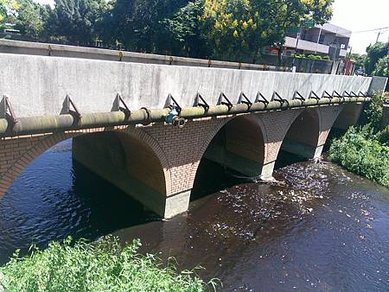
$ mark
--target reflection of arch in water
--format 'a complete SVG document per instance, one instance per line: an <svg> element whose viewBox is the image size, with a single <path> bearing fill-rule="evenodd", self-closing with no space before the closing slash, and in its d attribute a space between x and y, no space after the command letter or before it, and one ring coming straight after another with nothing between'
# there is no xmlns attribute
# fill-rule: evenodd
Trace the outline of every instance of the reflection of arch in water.
<svg viewBox="0 0 389 292"><path fill-rule="evenodd" d="M207 148L203 150L204 153L198 166L191 198L192 199L204 194L214 192L227 186L237 183L237 178L256 178L261 175L265 157L265 145L263 136L263 132L258 119L255 115L248 115L246 116L239 116L227 122L212 138L211 143L205 144Z"/></svg>

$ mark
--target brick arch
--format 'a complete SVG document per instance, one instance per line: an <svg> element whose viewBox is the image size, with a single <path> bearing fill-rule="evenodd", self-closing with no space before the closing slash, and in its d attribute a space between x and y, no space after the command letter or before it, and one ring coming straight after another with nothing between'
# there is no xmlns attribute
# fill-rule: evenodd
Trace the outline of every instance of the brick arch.
<svg viewBox="0 0 389 292"><path fill-rule="evenodd" d="M263 127L264 138L267 145L266 154L266 162L271 162L276 159L283 140L288 130L295 119L303 110L297 109L293 109L295 110L277 111L272 112L265 114L257 114L260 125Z"/></svg>
<svg viewBox="0 0 389 292"><path fill-rule="evenodd" d="M3 195L8 188L20 173L37 157L47 150L60 142L81 134L81 133L58 133L54 134L18 138L6 140L10 146L8 152L13 152L5 162L3 159L2 163L7 165L6 169L2 170L0 190L0 195Z"/></svg>
<svg viewBox="0 0 389 292"><path fill-rule="evenodd" d="M337 105L335 106L329 106L321 108L316 108L316 110L319 116L320 120L320 134L319 138L318 145L324 145L332 128L333 128L338 118L343 112L346 106L342 105ZM348 108L346 111L347 112Z"/></svg>
<svg viewBox="0 0 389 292"><path fill-rule="evenodd" d="M146 132L138 128L132 127L128 127L126 130L127 133L137 139L143 142L150 147L150 148L154 153L159 160L165 177L165 182L166 194L171 194L172 184L173 184L170 171L171 165L164 150L158 142L153 136Z"/></svg>
<svg viewBox="0 0 389 292"><path fill-rule="evenodd" d="M192 164L189 170L188 178L188 183L185 188L191 189L195 180L196 175L201 159L212 140L223 126L231 120L231 118L210 118L212 119L199 121L202 125L199 130L202 130L200 135L194 138L198 138L197 142L201 142L200 146L194 149L194 153L192 155ZM193 125L196 122L192 122Z"/></svg>
<svg viewBox="0 0 389 292"><path fill-rule="evenodd" d="M0 186L0 199L12 183L31 162L53 146L65 140L79 136L103 132L113 132L127 134L139 141L146 144L158 158L160 162L165 179L166 194L170 191L172 185L169 169L169 163L164 152L156 140L144 131L131 127L127 127L114 130L104 128L92 129L63 133L64 132L51 134L23 137L18 137L5 140L9 146L5 146L6 150L4 153L8 153L8 157L1 159Z"/></svg>
<svg viewBox="0 0 389 292"><path fill-rule="evenodd" d="M319 112L315 109L305 109L294 118L291 122L287 130L285 135L285 139L291 138L304 144L313 145L311 146L316 146L319 138L321 125L321 121Z"/></svg>
<svg viewBox="0 0 389 292"><path fill-rule="evenodd" d="M204 156L211 143L224 127L230 124L231 126L235 121L237 122L250 123L250 121L257 131L258 130L261 135L258 139L262 139L263 148L262 159L261 163L263 163L266 154L265 135L265 129L263 125L256 115L239 115L231 118L219 119L214 119L214 122L211 127L207 132L207 136L204 137L202 145L199 148L197 152L197 163L194 164L191 171L192 175L192 181L195 181L196 176L201 160ZM238 127L243 125L236 124Z"/></svg>

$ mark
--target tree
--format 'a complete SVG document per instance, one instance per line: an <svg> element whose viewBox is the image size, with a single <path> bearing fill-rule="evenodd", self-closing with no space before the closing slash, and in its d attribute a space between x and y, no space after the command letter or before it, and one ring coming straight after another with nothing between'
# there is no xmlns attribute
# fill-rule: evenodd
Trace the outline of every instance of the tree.
<svg viewBox="0 0 389 292"><path fill-rule="evenodd" d="M308 20L320 24L328 20L332 15L332 6L333 0L234 0L230 1L224 0L204 0L204 11L202 19L206 24L207 30L207 37L214 49L214 55L222 58L239 59L245 55L251 54L251 57L255 58L263 47L271 45L276 45L281 49L284 43L287 29L293 27L299 27Z"/></svg>
<svg viewBox="0 0 389 292"><path fill-rule="evenodd" d="M19 4L17 0L0 0L0 29L4 28L5 23L11 23L13 24L17 16L17 11L19 7Z"/></svg>
<svg viewBox="0 0 389 292"><path fill-rule="evenodd" d="M281 63L281 56L287 30L294 27L305 27L309 28L315 24L322 24L331 19L333 11L332 6L334 0L271 0L275 8L272 12L269 19L270 19L275 30L276 35L278 39L276 43L279 49L279 63Z"/></svg>
<svg viewBox="0 0 389 292"><path fill-rule="evenodd" d="M369 75L371 75L375 69L378 61L383 58L387 55L389 54L389 42L387 43L378 42L377 44L371 45L367 48L367 56L365 61L365 65L366 73Z"/></svg>
<svg viewBox="0 0 389 292"><path fill-rule="evenodd" d="M44 33L45 28L45 24L50 15L51 9L48 5L46 6L41 5L30 0L19 0L19 6L17 10L17 17L15 21L15 29L18 29L23 35L33 39L40 39Z"/></svg>
<svg viewBox="0 0 389 292"><path fill-rule="evenodd" d="M168 0L117 0L107 19L107 26L108 30L105 34L105 39L110 42L117 40L130 50L153 52L162 52L170 48L171 40L167 38L169 35L164 24L164 19L169 18L180 8L187 4L188 0L178 0L174 1ZM108 33L112 32L111 37Z"/></svg>
<svg viewBox="0 0 389 292"><path fill-rule="evenodd" d="M366 59L366 55L361 55L357 53L354 53L350 55L350 58L355 65L355 67L359 69L360 68L364 68L364 64Z"/></svg>
<svg viewBox="0 0 389 292"><path fill-rule="evenodd" d="M384 57L380 59L379 59L373 72L373 75L376 76L380 76L389 77L389 55L388 55Z"/></svg>
<svg viewBox="0 0 389 292"><path fill-rule="evenodd" d="M183 54L187 56L202 57L209 55L206 47L204 35L203 34L204 30L202 22L200 21L200 17L203 13L203 0L196 0L195 2L190 2L185 6L181 8L170 18L166 18L160 22L164 25L164 29L170 34L172 52L175 54Z"/></svg>
<svg viewBox="0 0 389 292"><path fill-rule="evenodd" d="M55 7L47 23L47 28L52 41L61 41L73 44L88 45L94 44L101 34L100 29L103 18L110 5L107 1L103 0L55 0Z"/></svg>

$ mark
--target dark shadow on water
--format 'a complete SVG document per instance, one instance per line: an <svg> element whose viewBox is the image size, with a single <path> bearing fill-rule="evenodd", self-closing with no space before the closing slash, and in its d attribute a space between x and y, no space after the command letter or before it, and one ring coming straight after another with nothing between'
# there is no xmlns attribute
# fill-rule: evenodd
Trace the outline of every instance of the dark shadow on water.
<svg viewBox="0 0 389 292"><path fill-rule="evenodd" d="M275 170L285 167L292 164L305 161L309 160L301 156L284 151L281 149L278 155L275 165Z"/></svg>
<svg viewBox="0 0 389 292"><path fill-rule="evenodd" d="M225 168L219 164L205 158L203 158L200 163L196 176L194 184L191 195L191 201L199 199L205 196L233 186L239 184L249 181L244 179L235 177L234 175L239 176L239 173L235 172L231 169Z"/></svg>
<svg viewBox="0 0 389 292"><path fill-rule="evenodd" d="M77 239L82 238L93 240L122 228L129 227L147 222L160 220L159 216L143 207L144 206L119 189L87 169L79 163L72 160L71 150L67 146L63 151L60 146L46 152L31 163L14 182L0 202L0 265L5 264L16 249L21 249L21 256L27 252L32 243L41 248L45 248L50 241L61 241L68 236Z"/></svg>
<svg viewBox="0 0 389 292"><path fill-rule="evenodd" d="M145 209L143 205L107 181L90 171L77 161L73 160L73 169L74 173L73 188L73 192L79 195L79 198L91 211L89 218L89 223L92 230L98 230L100 234L107 234L118 229L161 219L160 217L152 211Z"/></svg>

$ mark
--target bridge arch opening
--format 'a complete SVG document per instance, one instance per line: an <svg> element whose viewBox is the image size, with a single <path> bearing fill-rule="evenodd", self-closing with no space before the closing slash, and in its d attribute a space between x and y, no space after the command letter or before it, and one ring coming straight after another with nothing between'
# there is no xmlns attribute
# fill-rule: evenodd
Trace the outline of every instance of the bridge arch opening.
<svg viewBox="0 0 389 292"><path fill-rule="evenodd" d="M163 214L164 210L164 200L166 196L166 191L165 174L159 158L148 144L134 136L124 132L102 132L89 135L84 135L78 136L73 139L73 159L77 161L98 175L111 183L158 214Z"/></svg>
<svg viewBox="0 0 389 292"><path fill-rule="evenodd" d="M248 116L239 116L226 123L217 133L209 144L203 155L197 170L193 188L191 194L191 200L195 200L204 196L242 182L252 181L260 177L265 157L265 147L263 133L257 117L253 115Z"/></svg>
<svg viewBox="0 0 389 292"><path fill-rule="evenodd" d="M81 134L73 138L65 137L65 140L52 138L54 146L49 143L44 143L48 149L43 150L42 142L36 142L35 149L41 149L34 159L28 163L14 180L0 200L0 262L5 261L12 252L11 247L16 245L25 251L34 242L39 245L45 245L52 240L60 240L69 235L93 239L119 229L153 220L158 220L161 216L147 204L151 192L165 196L165 181L163 169L153 150L140 140L126 133L112 132ZM121 186L116 179L124 179ZM133 192L126 192L131 187ZM106 147L111 150L105 153ZM22 163L19 159L18 164Z"/></svg>
<svg viewBox="0 0 389 292"><path fill-rule="evenodd" d="M324 151L328 151L333 140L340 137L344 135L349 128L354 125L367 123L366 113L364 115L364 109L368 105L364 104L346 104L342 105L341 109L336 118L330 130L324 149Z"/></svg>
<svg viewBox="0 0 389 292"><path fill-rule="evenodd" d="M99 205L117 209L117 218L125 218L119 215L120 210L124 211L123 206L127 207L127 217L132 218L131 214L147 214L153 217L163 216L166 194L165 171L154 149L136 135L128 132L110 131L105 132L62 134L55 134L22 139L8 140L9 148L21 148L17 153L10 151L10 157L18 155L9 165L1 181L11 181L3 189L4 195L0 195L0 208L12 208L12 204L20 204L21 208L29 213L28 206L39 209L46 208L50 211L66 204L66 200L88 200L94 206ZM110 222L120 222L114 217L101 219ZM127 227L132 221L123 220ZM57 202L52 206L49 202Z"/></svg>
<svg viewBox="0 0 389 292"><path fill-rule="evenodd" d="M320 132L320 123L319 116L316 110L312 109L306 109L300 114L299 114L290 126L283 140L275 165L275 169L280 168L293 163L315 158L321 154L321 148L318 144Z"/></svg>

